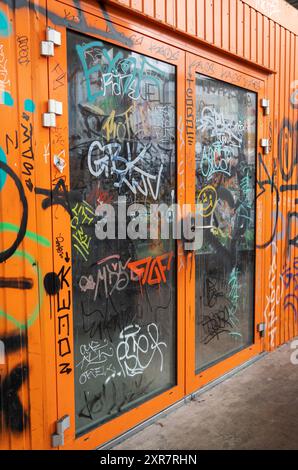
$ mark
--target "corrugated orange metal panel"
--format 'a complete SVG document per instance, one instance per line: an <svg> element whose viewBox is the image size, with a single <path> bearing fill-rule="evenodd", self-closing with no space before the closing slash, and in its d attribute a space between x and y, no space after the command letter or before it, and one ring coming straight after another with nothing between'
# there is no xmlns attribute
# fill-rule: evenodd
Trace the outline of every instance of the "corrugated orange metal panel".
<svg viewBox="0 0 298 470"><path fill-rule="evenodd" d="M166 22L166 0L158 0L160 1L155 1L155 16L157 20L164 22Z"/></svg>
<svg viewBox="0 0 298 470"><path fill-rule="evenodd" d="M166 3L166 23L174 27L176 26L176 5L175 0L168 0Z"/></svg>
<svg viewBox="0 0 298 470"><path fill-rule="evenodd" d="M197 8L197 37L201 38L201 39L205 40L205 3L200 1L201 0L196 0Z"/></svg>
<svg viewBox="0 0 298 470"><path fill-rule="evenodd" d="M211 43L214 43L214 25L213 20L214 16L213 15L213 11L214 5L213 0L205 0L205 16L204 14L205 22L205 40Z"/></svg>
<svg viewBox="0 0 298 470"><path fill-rule="evenodd" d="M186 14L186 0L180 0L182 1L178 4L176 0L176 24L177 28L183 31L187 31L187 26L186 19L187 21Z"/></svg>
<svg viewBox="0 0 298 470"><path fill-rule="evenodd" d="M192 35L196 35L196 0L187 0L186 6L187 18L187 32Z"/></svg>
<svg viewBox="0 0 298 470"><path fill-rule="evenodd" d="M250 33L251 31L250 40L250 60L253 62L257 62L257 51L258 47L257 38L257 13L254 9L250 9Z"/></svg>
<svg viewBox="0 0 298 470"><path fill-rule="evenodd" d="M270 50L269 43L270 39L269 28L269 22L268 18L264 17L263 18L263 39L262 43L263 51L263 65L269 68L270 58Z"/></svg>
<svg viewBox="0 0 298 470"><path fill-rule="evenodd" d="M132 8L137 10L142 11L142 0L131 0L131 5L129 5L129 0L127 0L127 3L126 4Z"/></svg>
<svg viewBox="0 0 298 470"><path fill-rule="evenodd" d="M230 18L229 25L230 34L229 49L232 53L237 53L237 37L239 33L238 34L237 25L237 6L238 0L230 0L230 10L229 14Z"/></svg>
<svg viewBox="0 0 298 470"><path fill-rule="evenodd" d="M44 436L53 432L52 424L48 427L49 422L53 423L57 419L54 357L49 352L49 344L53 345L54 325L49 316L51 307L50 300L44 289L43 278L48 271L52 271L51 240L51 213L41 208L40 199L33 190L34 186L49 188L49 164L36 157L45 153L44 142L49 142L48 131L41 128L41 108L35 104L37 89L32 85L33 63L37 79L42 83L41 87L46 91L45 79L48 75L47 64L39 65L40 49L39 41L44 38L45 18L33 13L28 9L11 10L2 2L0 6L1 21L0 42L0 112L1 129L0 148L2 166L0 203L1 211L1 278L0 301L0 339L5 348L4 365L0 362L0 390L1 396L0 423L0 448L22 449L35 448L45 448ZM40 0L39 7L46 9L46 1ZM43 407L46 399L49 406ZM37 224L37 216L42 223Z"/></svg>
<svg viewBox="0 0 298 470"><path fill-rule="evenodd" d="M294 8L287 2L284 0L245 0L244 4L245 3L272 19L278 24L283 27L292 31L298 34L298 11Z"/></svg>
<svg viewBox="0 0 298 470"><path fill-rule="evenodd" d="M214 0L213 3L214 5L213 10L214 40L214 44L219 47L221 47L222 37L222 23L217 19L221 18L221 14L222 1L220 0Z"/></svg>
<svg viewBox="0 0 298 470"><path fill-rule="evenodd" d="M275 23L271 20L269 20L269 68L273 69L274 71L276 68L276 57L275 34Z"/></svg>
<svg viewBox="0 0 298 470"><path fill-rule="evenodd" d="M246 59L250 60L250 47L251 37L250 16L250 7L244 4L243 6L244 8L243 20L244 28L244 54L243 54Z"/></svg>
<svg viewBox="0 0 298 470"><path fill-rule="evenodd" d="M236 2L236 7L237 15L236 22L237 20L236 30L237 28L236 39L237 43L236 52L239 56L243 56L244 54L244 5L240 2L241 3Z"/></svg>
<svg viewBox="0 0 298 470"><path fill-rule="evenodd" d="M155 0L149 0L145 2L141 2L143 3L143 7L142 11L143 13L152 17L154 17L155 5Z"/></svg>
<svg viewBox="0 0 298 470"><path fill-rule="evenodd" d="M229 2L224 2L223 0L222 5L222 15L220 19L221 23L222 35L222 48L229 50L230 38L230 26L229 21L230 15ZM219 19L216 20L219 21Z"/></svg>

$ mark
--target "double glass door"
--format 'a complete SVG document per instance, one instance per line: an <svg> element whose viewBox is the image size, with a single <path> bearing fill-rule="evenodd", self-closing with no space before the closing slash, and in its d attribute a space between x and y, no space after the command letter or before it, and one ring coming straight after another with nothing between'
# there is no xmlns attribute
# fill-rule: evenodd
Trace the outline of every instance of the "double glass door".
<svg viewBox="0 0 298 470"><path fill-rule="evenodd" d="M195 261L196 267L195 306L196 312L196 371L200 371L253 344L254 338L254 290L255 268L255 199L256 163L257 93L196 73L196 146L195 150L196 168L196 196L198 203L202 203L203 237L203 247L197 252Z"/></svg>
<svg viewBox="0 0 298 470"><path fill-rule="evenodd" d="M255 192L257 154L260 150L258 130L264 121L258 104L265 91L265 77L252 77L244 66L235 73L226 59L220 64L215 58L195 55L160 41L159 33L143 34L140 26L133 33L120 18L109 36L106 15L92 16L86 7L83 26L59 27L62 37L62 46L55 49L55 57L49 59L50 81L50 98L63 102L64 115L57 118L57 128L50 131L55 170L52 180L55 198L62 198L59 188L67 192L67 200L53 212L54 271L61 274L61 288L54 303L56 352L58 418L70 415L70 427L65 433L65 448L93 448L108 441L173 404L198 388L260 352L262 347L255 328L262 314L255 300L260 294L260 287L254 282L257 263L255 235L257 206ZM159 216L157 236L150 231L152 205L170 206L197 205L200 212L202 243L198 251L186 251L183 239L174 236L172 211ZM64 15L64 3L49 1L52 17ZM163 217L168 220L169 236L160 236ZM57 80L57 71L65 70L67 81ZM69 7L74 17L76 10Z"/></svg>
<svg viewBox="0 0 298 470"><path fill-rule="evenodd" d="M150 238L149 218L152 204L172 204L175 196L176 182L176 66L69 30L67 34L70 183L72 219L72 262L74 331L76 433L81 434L119 415L176 385L176 244L174 239ZM135 229L136 240L129 237L130 225L137 229L139 224L145 227L145 233ZM106 230L107 238L100 237Z"/></svg>

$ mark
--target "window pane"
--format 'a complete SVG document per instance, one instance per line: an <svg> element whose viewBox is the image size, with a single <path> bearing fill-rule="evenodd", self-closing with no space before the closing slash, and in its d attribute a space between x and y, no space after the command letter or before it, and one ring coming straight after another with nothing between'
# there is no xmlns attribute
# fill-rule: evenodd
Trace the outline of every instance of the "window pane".
<svg viewBox="0 0 298 470"><path fill-rule="evenodd" d="M196 369L199 371L249 345L253 342L254 284L255 246L255 172L256 150L256 95L243 89L197 74L196 81L196 202L202 204L203 226L203 246L196 254Z"/></svg>
<svg viewBox="0 0 298 470"><path fill-rule="evenodd" d="M176 381L176 274L175 266L176 248L174 240L139 240L121 239L119 232L140 215L137 210L121 220L119 196L126 197L126 207L133 203L143 204L146 210L140 214L146 222L150 203L175 203L176 166L175 67L134 52L72 32L68 32L69 135L70 157L70 187L72 214L72 241L76 420L76 427L78 435L108 420L175 385ZM111 204L115 212L116 240L100 240L97 235L103 220L99 215L102 204Z"/></svg>

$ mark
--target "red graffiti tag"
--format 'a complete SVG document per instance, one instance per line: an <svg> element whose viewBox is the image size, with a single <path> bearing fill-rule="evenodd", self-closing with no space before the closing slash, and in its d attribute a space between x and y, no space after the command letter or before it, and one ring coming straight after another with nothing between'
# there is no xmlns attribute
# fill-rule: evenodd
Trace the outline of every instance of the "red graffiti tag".
<svg viewBox="0 0 298 470"><path fill-rule="evenodd" d="M128 268L137 275L140 282L143 286L146 282L150 285L160 284L162 282L166 283L166 277L165 272L169 271L171 267L171 262L173 258L173 252L169 252L171 253L166 253L155 258L149 257L139 260L128 263ZM162 264L164 260L168 260L166 264Z"/></svg>

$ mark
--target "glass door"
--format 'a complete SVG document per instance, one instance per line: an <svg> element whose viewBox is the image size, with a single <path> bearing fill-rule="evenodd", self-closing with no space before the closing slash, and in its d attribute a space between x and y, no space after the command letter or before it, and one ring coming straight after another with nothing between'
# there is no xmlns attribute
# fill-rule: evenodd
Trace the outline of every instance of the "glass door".
<svg viewBox="0 0 298 470"><path fill-rule="evenodd" d="M185 175L177 170L184 156L183 135L176 132L178 117L184 120L183 95L184 52L170 46L172 61L165 59L163 44L158 41L158 31L146 36L136 23L133 33L124 18L114 17L111 12L86 6L77 22L77 9L68 6L68 17L75 19L62 26L48 24L61 32L61 46L55 48L55 56L49 59L50 81L50 98L63 103L63 113L56 116L56 127L51 130L51 153L53 157L53 196L57 203L53 211L53 230L56 249L54 255L55 272L59 273L60 288L55 300L58 417L70 415L70 428L65 431L65 448L94 448L112 439L182 398L184 387L184 268L178 269L179 243L171 236L162 239L159 229L152 235L150 220L152 206L182 203L184 194L178 190ZM65 17L65 4L59 2L49 2L49 18Z"/></svg>
<svg viewBox="0 0 298 470"><path fill-rule="evenodd" d="M74 331L76 433L81 434L115 417L176 385L176 242L172 239L150 239L149 220L151 204L171 204L175 193L176 181L176 75L175 66L88 36L68 30L67 34L70 181L72 218L72 262ZM132 234L137 238L130 238L129 230L139 226ZM146 232L140 234L144 225ZM103 239L102 232L108 237Z"/></svg>
<svg viewBox="0 0 298 470"><path fill-rule="evenodd" d="M253 344L254 338L254 290L255 268L255 204L257 113L257 94L233 85L196 73L196 196L197 202L202 204L203 236L203 246L195 254L196 275L195 298L196 320L196 371L198 372Z"/></svg>
<svg viewBox="0 0 298 470"><path fill-rule="evenodd" d="M256 192L257 172L257 157L261 132L265 131L259 102L265 90L264 79L249 76L246 69L233 70L227 60L220 63L189 54L187 58L188 66L188 100L186 104L186 113L189 117L187 132L188 150L192 164L188 167L188 202L195 204L200 215L201 247L188 256L188 269L191 294L188 301L188 308L191 313L186 327L189 362L186 382L188 393L195 390L262 351L262 343L257 327L262 317L262 306L254 300L260 296L261 285L256 285L256 275L261 266L259 255L256 251L256 224L257 202Z"/></svg>

